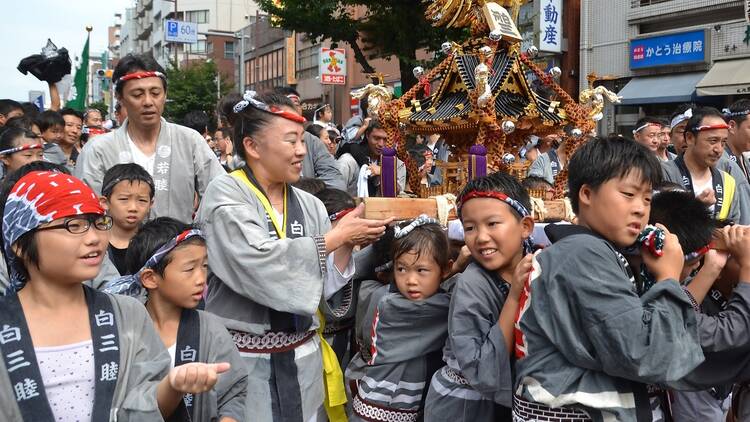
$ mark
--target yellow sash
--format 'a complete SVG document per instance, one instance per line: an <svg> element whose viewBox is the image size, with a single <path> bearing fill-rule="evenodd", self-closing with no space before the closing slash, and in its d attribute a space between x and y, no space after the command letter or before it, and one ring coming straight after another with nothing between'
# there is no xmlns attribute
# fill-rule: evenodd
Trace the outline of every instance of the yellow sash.
<svg viewBox="0 0 750 422"><path fill-rule="evenodd" d="M324 405L329 421L330 422L346 422L348 421L345 411L345 404L347 401L343 378L343 373L339 364L337 356L331 347L324 338L323 333L325 326L325 320L321 312L318 309L317 314L320 321L320 326L317 331L320 339L321 345L323 367L324 383L326 394L324 401Z"/></svg>
<svg viewBox="0 0 750 422"><path fill-rule="evenodd" d="M284 183L283 200L283 221L279 224L276 213L273 208L268 199L248 178L244 170L239 169L232 172L231 175L245 184L256 196L260 201L270 219L280 240L286 238L287 203L287 187Z"/></svg>
<svg viewBox="0 0 750 422"><path fill-rule="evenodd" d="M724 190L723 195L723 203L718 215L718 220L723 220L728 217L731 206L735 192L736 188L736 182L733 176L732 176L726 172L721 171L723 179Z"/></svg>
<svg viewBox="0 0 750 422"><path fill-rule="evenodd" d="M318 309L317 313L320 321L320 326L317 331L320 341L323 369L324 383L326 396L324 400L324 406L330 422L348 422L345 410L345 404L347 400L345 391L342 371L335 353L322 335L325 325L325 319ZM276 213L265 195L250 181L242 169L233 171L231 175L245 184L256 196L260 200L276 231L280 240L286 238L287 203L286 184L284 186L284 201L283 220L280 226L276 217Z"/></svg>

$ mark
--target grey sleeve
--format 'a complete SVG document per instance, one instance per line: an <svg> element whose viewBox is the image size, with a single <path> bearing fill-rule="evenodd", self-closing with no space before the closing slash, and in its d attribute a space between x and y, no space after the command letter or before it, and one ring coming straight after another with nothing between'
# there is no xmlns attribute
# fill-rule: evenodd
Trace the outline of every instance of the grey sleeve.
<svg viewBox="0 0 750 422"><path fill-rule="evenodd" d="M577 366L605 372L610 375L646 383L661 383L680 379L703 361L704 357L697 337L696 314L679 284L673 280L658 282L641 297L636 294L632 284L614 251L602 241L589 238L576 246L565 261L546 265L551 273L536 290L547 290L550 308L542 315L544 331L566 358ZM532 303L536 300L532 289Z"/></svg>
<svg viewBox="0 0 750 422"><path fill-rule="evenodd" d="M247 368L226 328L218 318L208 315L205 319L210 337L210 355L207 363L229 362L231 366L229 371L220 375L214 390L216 394L218 410L218 418L231 417L238 421L247 420L246 411L247 380L248 376Z"/></svg>
<svg viewBox="0 0 750 422"><path fill-rule="evenodd" d="M156 391L159 383L169 372L171 359L160 338L154 329L153 324L143 305L130 297L118 297L117 302L120 306L120 313L118 317L118 327L122 345L127 344L129 348L121 351L121 359L125 361L120 365L126 369L120 373L122 381L119 381L112 409L117 409L117 421L126 421L162 420L157 401Z"/></svg>
<svg viewBox="0 0 750 422"><path fill-rule="evenodd" d="M358 341L362 341L365 335L369 335L370 327L363 326L363 322L367 319L368 312L370 312L370 304L374 294L378 288L383 288L383 283L376 280L361 280L357 294L357 305L355 313L355 339Z"/></svg>
<svg viewBox="0 0 750 422"><path fill-rule="evenodd" d="M193 153L193 164L196 183L195 188L199 198L202 198L209 183L217 176L226 173L216 156L202 136L196 133L191 133L190 137L195 146Z"/></svg>
<svg viewBox="0 0 750 422"><path fill-rule="evenodd" d="M108 251L105 256L101 267L99 272L95 278L91 280L89 280L83 283L97 290L102 290L106 284L120 277L120 275L117 269L112 261L110 256Z"/></svg>
<svg viewBox="0 0 750 422"><path fill-rule="evenodd" d="M328 187L346 191L346 185L343 176L335 159L327 150L325 146L319 138L311 134L306 139L307 143L308 153L311 157L314 169L315 177L323 181Z"/></svg>
<svg viewBox="0 0 750 422"><path fill-rule="evenodd" d="M718 352L735 348L750 346L750 309L750 283L741 282L734 290L725 310L714 316L698 314L697 319L700 342L704 352Z"/></svg>
<svg viewBox="0 0 750 422"><path fill-rule="evenodd" d="M357 139L354 138L358 131L361 126L362 125L358 125L356 126L353 125L348 127L344 128L343 133L346 142L353 142Z"/></svg>
<svg viewBox="0 0 750 422"><path fill-rule="evenodd" d="M407 171L406 166L404 162L398 159L397 164L397 179L398 191L399 193L404 192L406 187Z"/></svg>
<svg viewBox="0 0 750 422"><path fill-rule="evenodd" d="M73 175L82 180L92 188L97 194L101 194L102 184L105 171L102 165L102 161L98 151L94 150L93 144L87 144L81 151L77 159Z"/></svg>
<svg viewBox="0 0 750 422"><path fill-rule="evenodd" d="M4 295L6 291L10 285L10 278L9 273L7 268L7 264L4 257L0 256L0 294Z"/></svg>
<svg viewBox="0 0 750 422"><path fill-rule="evenodd" d="M530 176L542 177L550 183L554 183L554 182L549 164L550 163L549 158L547 154L539 154L532 164L529 168L527 175Z"/></svg>
<svg viewBox="0 0 750 422"><path fill-rule="evenodd" d="M662 174L665 181L678 184L683 187L681 175L678 168L676 166L673 161L668 161L666 162L661 162L660 164L662 167Z"/></svg>
<svg viewBox="0 0 750 422"><path fill-rule="evenodd" d="M750 225L750 185L741 170L740 173L736 175L732 173L736 183L735 192L730 212L729 218L736 223L743 225Z"/></svg>
<svg viewBox="0 0 750 422"><path fill-rule="evenodd" d="M452 295L448 322L450 343L461 373L469 382L472 387L484 395L493 398L498 403L510 408L512 395L513 378L511 368L511 359L496 317L500 313L500 309L492 309L486 298L492 295L488 288L482 288L483 280L472 280L461 278L456 282Z"/></svg>
<svg viewBox="0 0 750 422"><path fill-rule="evenodd" d="M405 298L399 293L389 293L382 297L377 305L378 318L371 333L374 337L372 344L376 351L371 360L372 365L404 362L443 348L447 334L447 326L448 298L445 293L439 293L425 300L412 302Z"/></svg>
<svg viewBox="0 0 750 422"><path fill-rule="evenodd" d="M371 244L367 246L353 253L352 257L355 263L355 272L353 276L353 280L360 280L373 273L378 257L376 255Z"/></svg>

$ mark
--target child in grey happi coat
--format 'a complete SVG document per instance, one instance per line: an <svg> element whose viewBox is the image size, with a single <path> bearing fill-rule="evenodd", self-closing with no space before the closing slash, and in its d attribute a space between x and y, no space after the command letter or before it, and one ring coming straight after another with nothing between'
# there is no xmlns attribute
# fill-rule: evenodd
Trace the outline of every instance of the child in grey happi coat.
<svg viewBox="0 0 750 422"><path fill-rule="evenodd" d="M393 283L379 287L371 295L368 308L361 323L363 338L362 348L349 365L347 375L352 391L352 421L416 421L421 415L427 386L432 375L440 364L440 353L447 335L447 318L450 299L448 293L440 287L451 266L447 236L437 222L424 216L396 228L393 252Z"/></svg>

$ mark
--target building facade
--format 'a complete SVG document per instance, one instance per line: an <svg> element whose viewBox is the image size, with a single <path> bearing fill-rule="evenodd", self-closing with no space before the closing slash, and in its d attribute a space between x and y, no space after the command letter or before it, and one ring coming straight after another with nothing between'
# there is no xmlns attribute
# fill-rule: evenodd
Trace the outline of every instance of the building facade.
<svg viewBox="0 0 750 422"><path fill-rule="evenodd" d="M134 8L126 9L124 20L121 27L119 52L120 56L130 53L140 54L150 52L164 68L173 62L181 66L196 60L210 59L216 62L217 66L224 75L231 78L234 72L234 50L235 32L246 25L250 17L256 14L257 6L253 0L225 0L221 2L206 0L138 0ZM165 22L170 19L192 22L197 24L198 31L197 42L192 44L171 43L165 40Z"/></svg>
<svg viewBox="0 0 750 422"><path fill-rule="evenodd" d="M581 74L596 73L596 85L601 84L623 96L621 106L607 106L598 132L629 134L637 119L645 115L668 118L679 104L687 102L722 107L750 93L750 74L742 71L750 56L750 26L746 20L742 0L628 0L607 2L607 13L601 13L602 0L583 0L581 23ZM583 77L580 83L581 89L587 85L587 80Z"/></svg>
<svg viewBox="0 0 750 422"><path fill-rule="evenodd" d="M372 79L366 75L354 58L354 54L348 43L315 42L302 35L272 27L265 15L259 15L252 18L252 22L238 33L236 85L240 90L244 87L258 91L281 85L294 86L300 93L304 112L311 119L313 111L324 104L332 105L335 123L343 124L353 115L359 112L358 101L351 98L351 91L371 83ZM563 70L560 82L564 89L576 97L579 86L578 49L569 47L578 45L580 10L580 0L533 0L523 5L519 18L519 27L525 38L524 49L544 38L544 19L545 7L551 2L557 4L559 9L547 9L550 17L554 16L560 32L553 35L559 47L559 52L541 52L536 62L545 69L557 66ZM319 72L320 53L322 48L343 48L346 53L346 78L344 85L332 85L322 84ZM402 93L398 60L394 57L389 60L383 59L372 59L368 62L376 71L384 75L384 82L397 96ZM367 10L363 8L353 9L353 18L363 18ZM434 56L418 51L417 58L423 60L431 60ZM240 55L244 47L244 55Z"/></svg>

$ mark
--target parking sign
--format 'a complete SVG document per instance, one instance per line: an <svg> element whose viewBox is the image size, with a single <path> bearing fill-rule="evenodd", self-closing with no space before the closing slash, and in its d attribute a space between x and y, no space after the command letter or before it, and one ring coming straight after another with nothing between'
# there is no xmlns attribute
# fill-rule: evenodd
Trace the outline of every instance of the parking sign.
<svg viewBox="0 0 750 422"><path fill-rule="evenodd" d="M165 20L165 41L179 43L197 43L198 28L197 23L172 20Z"/></svg>

